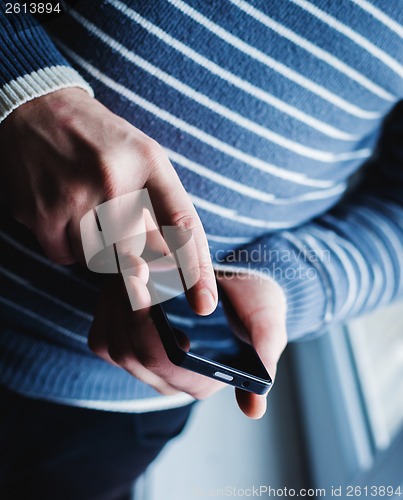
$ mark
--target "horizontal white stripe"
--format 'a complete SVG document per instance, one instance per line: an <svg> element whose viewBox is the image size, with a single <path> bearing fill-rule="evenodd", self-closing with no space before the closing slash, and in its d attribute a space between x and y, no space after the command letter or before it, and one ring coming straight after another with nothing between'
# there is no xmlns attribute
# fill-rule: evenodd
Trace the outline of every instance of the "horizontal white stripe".
<svg viewBox="0 0 403 500"><path fill-rule="evenodd" d="M145 60L123 46L119 42L108 35L76 12L71 11L72 17L86 29L96 36L104 43L129 61L164 83L192 100L248 131L293 152L298 155L323 162L330 163L341 161L346 161L359 158L366 158L371 154L371 150L365 149L340 153L334 153L316 149L309 147L287 138L251 120L211 99L207 96L199 92Z"/></svg>
<svg viewBox="0 0 403 500"><path fill-rule="evenodd" d="M241 194L260 201L274 205L289 205L309 201L330 198L338 195L344 192L346 188L346 184L342 183L335 186L330 189L305 193L291 198L278 198L273 194L258 190L236 181L229 178L188 159L185 157L167 148L164 148L172 162L176 163L189 170L216 183Z"/></svg>
<svg viewBox="0 0 403 500"><path fill-rule="evenodd" d="M267 203L274 203L276 196L273 194L264 192L248 186L239 182L233 180L229 178L190 160L183 156L165 147L165 149L171 161L178 164L195 173L231 190L254 199Z"/></svg>
<svg viewBox="0 0 403 500"><path fill-rule="evenodd" d="M185 393L181 393L171 396L162 396L158 397L133 400L96 400L74 399L44 396L39 399L41 399L71 406L80 407L97 410L127 413L145 413L149 412L167 410L180 407L185 406L195 401L192 397ZM26 395L30 397L34 397L30 394Z"/></svg>
<svg viewBox="0 0 403 500"><path fill-rule="evenodd" d="M403 73L403 66L388 54L349 27L323 11L306 0L289 0L319 19L332 28L345 36L361 47L366 51L379 60L398 75L401 77Z"/></svg>
<svg viewBox="0 0 403 500"><path fill-rule="evenodd" d="M252 167L277 177L285 179L298 184L324 188L331 187L336 184L332 181L326 180L312 179L303 174L289 171L266 162L241 151L223 142L178 118L139 96L122 85L108 77L65 46L61 42L56 43L78 64L99 81L113 90L157 117L216 149L234 158L247 164Z"/></svg>
<svg viewBox="0 0 403 500"><path fill-rule="evenodd" d="M55 263L42 255L30 250L22 245L3 231L0 231L0 237L15 248L29 257L51 268L56 271L65 275L74 281L84 286L88 289L95 292L100 292L97 288L86 281L72 274L66 269L62 266Z"/></svg>
<svg viewBox="0 0 403 500"><path fill-rule="evenodd" d="M253 239L253 238L242 237L230 236L225 236L213 235L209 233L206 233L206 235L207 239L215 242L221 243L236 244L242 244L249 243L254 240Z"/></svg>
<svg viewBox="0 0 403 500"><path fill-rule="evenodd" d="M223 207L206 200L200 198L188 192L190 198L195 206L219 216L236 222L254 227L257 227L269 229L283 229L293 227L298 225L298 221L276 221L276 222L257 219L241 215L237 211Z"/></svg>
<svg viewBox="0 0 403 500"><path fill-rule="evenodd" d="M296 44L300 47L326 63L345 75L350 79L358 83L365 88L382 99L392 102L397 100L395 96L370 80L362 74L333 55L279 23L275 21L265 14L252 6L243 0L228 0L249 15L275 32Z"/></svg>
<svg viewBox="0 0 403 500"><path fill-rule="evenodd" d="M327 136L339 139L352 141L358 139L357 135L348 133L307 114L295 107L269 93L219 66L210 60L173 37L161 29L140 16L137 12L131 9L118 1L110 0L106 0L125 15L166 44L179 52L208 71L256 98L276 108L295 119L300 121L308 126L317 130ZM373 119L374 116L360 115L361 119Z"/></svg>
<svg viewBox="0 0 403 500"><path fill-rule="evenodd" d="M30 310L5 298L0 296L0 302L6 306L22 314L43 324L57 332L65 336L73 339L81 343L87 344L87 340L86 338L67 329Z"/></svg>
<svg viewBox="0 0 403 500"><path fill-rule="evenodd" d="M180 0L166 0L197 22L223 40L254 59L269 67L286 78L294 82L332 104L356 116L365 116L368 118L380 118L380 113L371 111L367 111L349 102L320 85L305 77L283 64L268 56L259 50L236 37L231 34Z"/></svg>
<svg viewBox="0 0 403 500"><path fill-rule="evenodd" d="M379 21L402 38L403 38L403 26L402 26L376 7L371 3L366 0L350 0L352 1Z"/></svg>
<svg viewBox="0 0 403 500"><path fill-rule="evenodd" d="M93 316L75 308L69 304L66 303L53 296L34 286L28 281L13 273L9 271L2 266L0 266L0 273L6 276L13 281L36 294L41 296L65 309L82 318L88 321L92 322Z"/></svg>

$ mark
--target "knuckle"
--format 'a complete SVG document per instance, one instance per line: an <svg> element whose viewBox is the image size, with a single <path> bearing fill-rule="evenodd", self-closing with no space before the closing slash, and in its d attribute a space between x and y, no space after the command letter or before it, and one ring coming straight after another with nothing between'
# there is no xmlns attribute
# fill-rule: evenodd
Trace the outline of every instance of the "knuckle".
<svg viewBox="0 0 403 500"><path fill-rule="evenodd" d="M65 210L65 214L73 214L79 217L83 215L99 201L103 196L98 193L106 190L107 183L104 177L98 176L94 174L91 181L84 181L73 183L65 188L62 198Z"/></svg>
<svg viewBox="0 0 403 500"><path fill-rule="evenodd" d="M118 196L119 192L118 188L119 184L119 177L118 175L119 171L115 167L113 162L109 163L106 161L100 161L100 166L101 178L100 182L101 190L105 199L109 200L114 198Z"/></svg>
<svg viewBox="0 0 403 500"><path fill-rule="evenodd" d="M186 285L189 288L198 282L199 282L201 274L200 271L199 267L193 267L189 268L182 265L182 273L184 277Z"/></svg>
<svg viewBox="0 0 403 500"><path fill-rule="evenodd" d="M166 160L167 156L164 150L160 144L149 136L145 136L141 143L140 150L143 156L148 162L152 164L157 163L162 159Z"/></svg>
<svg viewBox="0 0 403 500"><path fill-rule="evenodd" d="M169 165L168 157L162 147L153 139L143 134L134 133L130 130L121 132L126 136L116 141L116 145L108 147L107 150L100 151L96 160L96 169L99 173L99 185L106 199L112 199L120 195L143 186L146 181L154 175L160 175L164 171L160 165ZM136 167L135 171L132 169Z"/></svg>
<svg viewBox="0 0 403 500"><path fill-rule="evenodd" d="M136 136L133 145L133 150L135 150L140 162L144 166L146 173L146 177L149 179L156 175L160 176L166 173L167 168L169 168L170 164L167 154L160 144L149 136L143 134L140 140Z"/></svg>
<svg viewBox="0 0 403 500"><path fill-rule="evenodd" d="M162 146L152 139L148 137L144 144L142 144L141 149L142 157L145 164L146 174L148 181L158 178L161 179L169 177L173 170L173 168L167 154Z"/></svg>
<svg viewBox="0 0 403 500"><path fill-rule="evenodd" d="M199 269L198 271L201 278L207 278L212 277L214 276L214 272L212 266L211 260L209 259L205 259L207 260L200 260L199 265Z"/></svg>
<svg viewBox="0 0 403 500"><path fill-rule="evenodd" d="M177 212L173 215L172 219L173 225L183 231L187 231L198 232L199 230L199 220L196 214L188 210L184 210Z"/></svg>
<svg viewBox="0 0 403 500"><path fill-rule="evenodd" d="M193 286L193 284L200 283L208 279L214 275L211 264L207 262L206 263L202 262L198 262L196 266L186 266L186 263L182 265L182 272L184 276L186 283Z"/></svg>

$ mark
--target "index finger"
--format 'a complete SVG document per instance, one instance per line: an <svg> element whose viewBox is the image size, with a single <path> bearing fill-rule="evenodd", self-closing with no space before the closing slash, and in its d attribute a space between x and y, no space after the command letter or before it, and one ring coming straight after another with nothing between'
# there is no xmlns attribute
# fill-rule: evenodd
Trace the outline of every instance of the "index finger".
<svg viewBox="0 0 403 500"><path fill-rule="evenodd" d="M185 291L189 304L197 314L206 315L213 312L217 304L217 288L207 240L201 221L188 195L168 159L164 158L162 162L164 168L160 168L148 180L146 184L159 227L170 227L176 229L176 245L168 241L171 252L175 250L174 246L180 246L180 242L185 240L189 241L188 235L190 230L192 238L192 245L186 245L187 249L181 255L181 261L182 275L185 271L188 276L192 276L195 283L192 287Z"/></svg>

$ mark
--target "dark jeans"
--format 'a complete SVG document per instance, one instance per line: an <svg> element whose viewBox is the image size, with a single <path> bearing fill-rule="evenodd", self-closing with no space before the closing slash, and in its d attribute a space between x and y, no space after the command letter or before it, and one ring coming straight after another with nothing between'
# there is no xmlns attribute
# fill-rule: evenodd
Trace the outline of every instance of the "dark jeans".
<svg viewBox="0 0 403 500"><path fill-rule="evenodd" d="M134 480L147 468L168 441L179 434L186 424L192 405L175 409L139 414L129 414L83 409L22 397L0 386L0 500L22 500L122 500L130 497L130 490Z"/></svg>

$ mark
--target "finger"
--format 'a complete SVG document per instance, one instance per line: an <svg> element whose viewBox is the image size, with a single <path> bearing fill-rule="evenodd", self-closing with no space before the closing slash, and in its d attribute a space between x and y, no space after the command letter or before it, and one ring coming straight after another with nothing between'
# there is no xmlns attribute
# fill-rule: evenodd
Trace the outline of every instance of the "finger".
<svg viewBox="0 0 403 500"><path fill-rule="evenodd" d="M232 307L237 313L238 319L242 324L242 329L246 331L252 344L258 353L274 381L278 361L287 343L286 324L286 305L281 290L268 279L263 277L250 275L240 281L234 287L234 282L225 278L217 277L217 279L224 290ZM234 276L233 280L238 279Z"/></svg>
<svg viewBox="0 0 403 500"><path fill-rule="evenodd" d="M278 361L287 343L285 301L280 288L270 280L250 275L244 276L240 279L235 276L230 279L217 276L217 280L225 291L231 311L236 315L236 319L232 316L232 323L235 330L241 332L241 336L248 335L250 341L259 355L274 382ZM261 396L237 389L236 398L239 406L245 415L251 418L261 418L266 410L266 396Z"/></svg>
<svg viewBox="0 0 403 500"><path fill-rule="evenodd" d="M130 335L130 339L134 353L139 361L145 368L164 380L167 384L176 389L185 392L198 399L203 399L224 387L223 383L208 378L175 365L169 360L155 325L151 317L149 306L145 300L141 305L145 306L130 313L131 322ZM132 287L130 294L133 295L137 293L136 290L140 285L134 277L126 278L126 287ZM139 304L143 299L140 296L135 303ZM187 342L183 339L183 344L186 351L187 346Z"/></svg>
<svg viewBox="0 0 403 500"><path fill-rule="evenodd" d="M130 331L131 323L129 316L131 313L126 296L117 294L116 293L114 301L114 310L116 313L114 325L108 331L108 352L113 361L132 375L138 379L152 387L162 394L167 395L175 395L179 391L172 387L157 375L147 369L140 363L135 354L129 337L134 333Z"/></svg>
<svg viewBox="0 0 403 500"><path fill-rule="evenodd" d="M267 399L265 395L258 395L236 388L235 393L237 402L239 407L246 416L253 419L259 419L264 416L267 406Z"/></svg>
<svg viewBox="0 0 403 500"><path fill-rule="evenodd" d="M146 185L148 189L159 226L170 226L178 229L178 233L184 235L190 231L193 238L195 251L186 252L184 265L186 273L193 276L196 283L187 293L188 302L197 314L211 314L217 305L217 290L207 239L200 219L192 203L172 166L167 159L161 158L164 168L156 169L155 174L148 180ZM169 245L172 250L172 245Z"/></svg>
<svg viewBox="0 0 403 500"><path fill-rule="evenodd" d="M145 209L144 214L145 224L147 235L147 247L150 251L154 251L157 256L166 255L170 254L169 248L166 243L161 234L158 227L154 221L149 211Z"/></svg>
<svg viewBox="0 0 403 500"><path fill-rule="evenodd" d="M246 329L239 316L232 302L230 301L223 288L221 288L220 293L220 298L228 324L233 334L242 341L248 344L251 344L251 338L249 333ZM221 282L219 277L217 280L220 285Z"/></svg>
<svg viewBox="0 0 403 500"><path fill-rule="evenodd" d="M88 337L88 345L92 352L103 359L105 361L115 366L119 366L111 357L109 353L108 342L108 332L111 328L111 311L110 304L108 304L110 297L115 289L113 281L117 281L117 277L113 277L102 291L96 308L94 312L94 318Z"/></svg>
<svg viewBox="0 0 403 500"><path fill-rule="evenodd" d="M153 322L150 317L148 312L142 318L141 313L145 311L139 310L135 312L136 316L136 321L139 326L131 337L133 349L141 363L146 369L157 375L172 387L178 390L185 392L198 399L204 399L225 386L221 382L215 381L208 378L175 365L170 361L163 346L160 338ZM185 351L188 345L184 345Z"/></svg>
<svg viewBox="0 0 403 500"><path fill-rule="evenodd" d="M115 366L121 367L139 379L155 388L159 392L166 395L174 395L177 391L172 388L161 379L145 369L138 361L133 354L131 344L126 333L127 326L124 322L125 317L130 308L121 278L117 276L111 279L108 285L103 292L97 308L92 328L89 334L88 341L89 346L94 353L109 363Z"/></svg>

